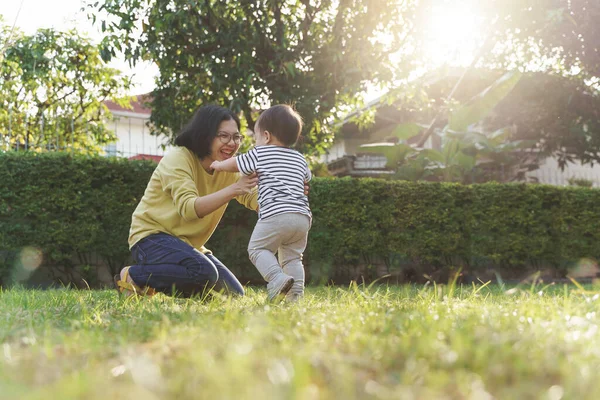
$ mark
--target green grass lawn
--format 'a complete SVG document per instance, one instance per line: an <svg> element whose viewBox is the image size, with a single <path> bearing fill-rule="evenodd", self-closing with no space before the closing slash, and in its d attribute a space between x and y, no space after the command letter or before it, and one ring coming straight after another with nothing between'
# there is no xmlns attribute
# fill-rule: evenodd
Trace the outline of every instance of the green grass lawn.
<svg viewBox="0 0 600 400"><path fill-rule="evenodd" d="M585 292L574 286L523 286L506 291L497 286L447 286L309 288L306 298L298 304L266 305L264 289L249 289L245 298L214 298L205 301L168 298L161 295L139 301L119 299L115 291L33 290L16 289L0 291L0 399L7 399L228 399L385 399L389 398L412 399L446 398L451 399L597 399L600 395L600 334L598 330L600 297L592 288Z"/></svg>

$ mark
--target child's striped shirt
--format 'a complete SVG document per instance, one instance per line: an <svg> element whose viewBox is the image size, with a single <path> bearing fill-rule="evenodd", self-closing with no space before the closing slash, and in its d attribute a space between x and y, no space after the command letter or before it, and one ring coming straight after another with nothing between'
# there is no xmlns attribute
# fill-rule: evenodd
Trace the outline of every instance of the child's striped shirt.
<svg viewBox="0 0 600 400"><path fill-rule="evenodd" d="M308 199L304 192L304 183L312 178L306 161L302 154L294 150L284 147L269 145L255 147L247 153L238 155L236 159L239 171L247 175L257 172L259 180L258 184L259 188L258 202L259 206L259 219L265 219L283 213L300 213L311 216Z"/></svg>

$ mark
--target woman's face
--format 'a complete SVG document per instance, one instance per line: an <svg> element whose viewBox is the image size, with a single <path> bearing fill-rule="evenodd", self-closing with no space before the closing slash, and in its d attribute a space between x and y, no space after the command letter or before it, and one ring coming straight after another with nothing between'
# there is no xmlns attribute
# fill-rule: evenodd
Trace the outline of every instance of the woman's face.
<svg viewBox="0 0 600 400"><path fill-rule="evenodd" d="M238 126L234 120L227 120L221 122L217 130L217 136L212 140L211 149L209 157L214 161L221 161L226 160L234 156L240 146L241 136L238 130Z"/></svg>

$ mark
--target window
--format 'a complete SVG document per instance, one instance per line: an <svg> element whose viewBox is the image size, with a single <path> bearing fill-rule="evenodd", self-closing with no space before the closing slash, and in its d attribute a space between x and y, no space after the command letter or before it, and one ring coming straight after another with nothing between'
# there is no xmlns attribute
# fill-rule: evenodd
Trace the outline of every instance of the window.
<svg viewBox="0 0 600 400"><path fill-rule="evenodd" d="M105 148L106 156L116 156L117 154L117 144L115 143L110 143L112 144L108 144Z"/></svg>

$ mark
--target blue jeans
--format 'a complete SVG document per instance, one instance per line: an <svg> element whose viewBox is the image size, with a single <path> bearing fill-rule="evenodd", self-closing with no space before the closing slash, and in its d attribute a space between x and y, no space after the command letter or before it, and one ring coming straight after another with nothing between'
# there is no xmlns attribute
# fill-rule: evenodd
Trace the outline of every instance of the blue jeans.
<svg viewBox="0 0 600 400"><path fill-rule="evenodd" d="M244 296L244 290L238 279L215 257L211 254L204 254L176 237L163 233L157 233L142 239L131 248L132 257L136 264L130 267L129 273L134 282L140 286L149 286L159 292L189 297L195 294L201 294L210 288Z"/></svg>

